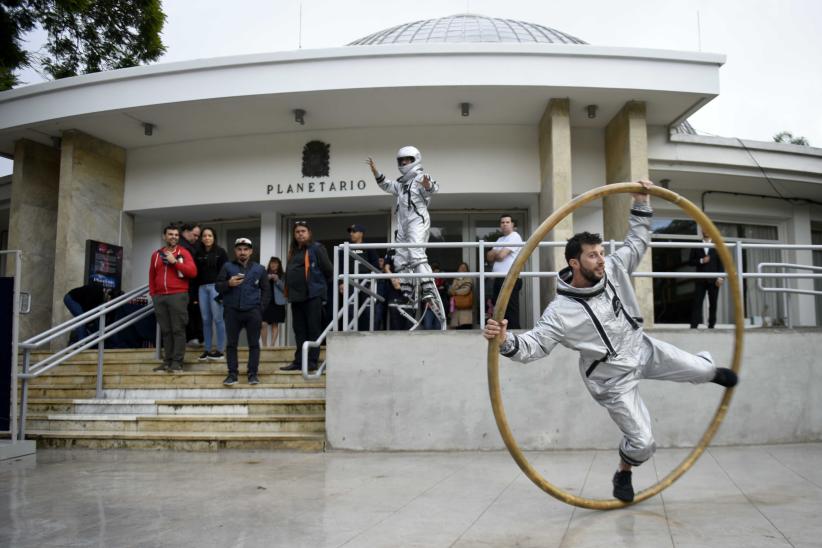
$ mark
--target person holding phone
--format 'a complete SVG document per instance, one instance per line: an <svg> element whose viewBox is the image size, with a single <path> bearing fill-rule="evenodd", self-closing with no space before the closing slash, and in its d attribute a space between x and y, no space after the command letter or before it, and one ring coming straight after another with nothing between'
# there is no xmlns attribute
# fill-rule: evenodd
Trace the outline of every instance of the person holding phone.
<svg viewBox="0 0 822 548"><path fill-rule="evenodd" d="M234 240L235 260L224 264L216 280L215 287L223 299L224 315L227 340L226 357L228 373L222 384L229 386L237 384L239 375L237 350L240 331L245 328L248 341L249 353L247 367L248 384L253 385L259 384L258 372L260 355L260 336L262 321L262 311L267 307L271 297L271 292L265 268L251 259L253 245L250 239L241 237Z"/></svg>
<svg viewBox="0 0 822 548"><path fill-rule="evenodd" d="M179 244L180 234L177 226L167 225L163 231L164 246L152 254L149 272L149 289L157 321L160 327L163 349L163 363L153 371L181 372L184 359L186 342L186 325L188 321L189 280L196 277L197 269L191 254Z"/></svg>

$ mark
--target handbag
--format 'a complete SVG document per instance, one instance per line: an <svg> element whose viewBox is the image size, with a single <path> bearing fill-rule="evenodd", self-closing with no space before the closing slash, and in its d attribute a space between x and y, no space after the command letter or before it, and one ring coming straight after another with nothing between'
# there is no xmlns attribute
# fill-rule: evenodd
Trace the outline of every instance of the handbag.
<svg viewBox="0 0 822 548"><path fill-rule="evenodd" d="M454 295L455 305L458 310L464 310L473 308L473 292L470 292L464 295L458 295L460 294Z"/></svg>

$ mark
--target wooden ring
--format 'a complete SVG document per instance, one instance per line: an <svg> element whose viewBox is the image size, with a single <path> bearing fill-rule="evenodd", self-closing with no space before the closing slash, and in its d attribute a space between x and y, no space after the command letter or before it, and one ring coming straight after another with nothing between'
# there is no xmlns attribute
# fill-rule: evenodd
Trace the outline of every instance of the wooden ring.
<svg viewBox="0 0 822 548"><path fill-rule="evenodd" d="M583 205L605 196L621 193L646 193L666 200L678 206L702 227L703 233L711 237L724 267L732 296L735 322L734 346L731 369L738 374L740 369L743 344L744 320L739 281L733 259L719 231L712 221L690 201L672 191L654 185L647 190L639 183L627 183L610 184L593 189L579 196L551 214L538 228L528 240L512 265L504 281L495 307L494 320L502 322L513 287L525 264L539 244L556 225L568 215ZM688 470L702 454L716 433L727 412L733 392L733 388L726 388L713 418L696 446L677 467L656 483L636 494L633 502L628 503L615 499L593 499L577 496L567 492L549 482L529 463L513 436L506 417L502 401L499 377L499 342L495 339L488 343L487 370L491 403L498 428L508 451L528 478L548 494L568 504L584 508L605 510L619 508L643 501L659 493L672 484Z"/></svg>

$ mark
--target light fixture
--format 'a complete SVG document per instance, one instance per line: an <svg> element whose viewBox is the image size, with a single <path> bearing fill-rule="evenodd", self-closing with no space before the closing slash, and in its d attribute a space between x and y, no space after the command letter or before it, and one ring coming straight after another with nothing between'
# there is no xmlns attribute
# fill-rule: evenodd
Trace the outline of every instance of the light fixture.
<svg viewBox="0 0 822 548"><path fill-rule="evenodd" d="M144 130L144 135L147 136L151 136L153 135L153 131L155 127L154 124L149 123L147 122L142 123Z"/></svg>
<svg viewBox="0 0 822 548"><path fill-rule="evenodd" d="M471 104L467 102L462 102L461 104L460 102L461 115L464 117L468 117L470 114L470 110Z"/></svg>
<svg viewBox="0 0 822 548"><path fill-rule="evenodd" d="M304 109L296 109L293 111L294 115L295 122L301 125L305 125L305 119L304 119L306 112Z"/></svg>
<svg viewBox="0 0 822 548"><path fill-rule="evenodd" d="M597 114L598 106L594 104L590 104L592 105L587 105L585 108L587 112L587 118L592 119L596 118Z"/></svg>

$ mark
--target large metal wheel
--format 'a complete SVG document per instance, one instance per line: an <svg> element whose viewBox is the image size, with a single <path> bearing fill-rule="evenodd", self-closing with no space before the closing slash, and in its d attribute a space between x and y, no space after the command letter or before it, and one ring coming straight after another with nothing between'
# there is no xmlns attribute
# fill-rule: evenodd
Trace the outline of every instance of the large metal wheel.
<svg viewBox="0 0 822 548"><path fill-rule="evenodd" d="M620 508L643 501L659 493L672 484L688 470L702 454L716 433L727 412L733 392L733 388L726 388L716 411L698 443L679 465L655 484L638 492L631 504L615 499L593 499L577 496L567 492L546 480L527 460L513 436L506 417L501 395L499 376L499 344L496 339L488 343L487 370L491 402L497 425L505 444L513 458L528 478L548 494L568 504L585 508L603 510ZM565 217L583 205L607 195L646 192L639 183L614 183L597 188L582 194L551 214L530 237L510 269L501 289L494 315L496 321L502 321L514 285L524 265L539 243ZM725 269L732 297L735 322L734 345L731 368L739 374L743 344L743 309L740 294L739 280L732 257L718 229L706 215L690 201L667 189L652 186L647 193L677 205L701 226L704 233L711 237Z"/></svg>

